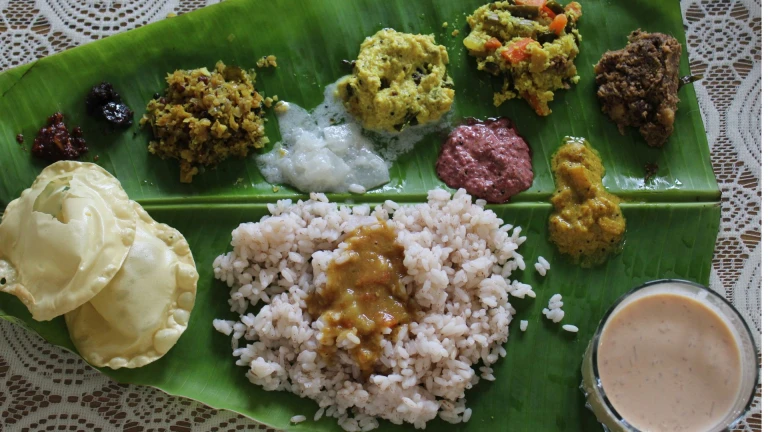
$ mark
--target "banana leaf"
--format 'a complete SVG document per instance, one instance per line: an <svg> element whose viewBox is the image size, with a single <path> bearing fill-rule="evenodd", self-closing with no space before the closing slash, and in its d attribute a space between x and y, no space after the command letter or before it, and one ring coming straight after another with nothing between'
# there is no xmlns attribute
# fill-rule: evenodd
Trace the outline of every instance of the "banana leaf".
<svg viewBox="0 0 768 432"><path fill-rule="evenodd" d="M453 115L456 121L467 115L480 118L505 115L513 119L532 148L535 179L532 188L515 198L520 201L545 201L553 189L553 180L547 162L566 134L585 137L601 152L606 168L605 186L611 191L631 200L666 201L707 201L719 196L693 86L683 86L674 135L662 150L648 148L635 130L623 137L605 115L601 114L595 94L593 66L605 51L624 47L628 33L639 27L649 31L664 31L685 42L679 4L667 1L585 1L579 27L584 39L576 65L583 80L571 90L557 92L551 117L538 118L523 100L511 101L495 109L490 97L499 80L476 70L476 64L461 44L468 30L465 19L481 2L455 0L429 1L235 0L82 46L0 75L0 154L0 208L31 183L44 164L32 159L27 151L37 130L56 109L63 112L71 124L82 126L91 149L87 159L99 156L98 163L117 176L131 197L144 203L193 202L264 202L297 195L291 187L282 187L277 193L264 181L252 159L230 160L196 177L191 185L178 182L178 161L160 159L147 153L148 133L137 126L119 134L86 116L83 99L90 87L103 80L111 81L139 117L154 93L163 90L165 74L179 68L212 67L218 60L252 69L262 55L276 54L279 68L261 69L256 84L260 90L311 109L322 100L322 88L348 72L341 60L355 58L362 40L385 26L408 32L434 33L438 42L448 47L451 62L448 69L457 90ZM434 174L434 162L443 137L433 136L421 142L411 157L402 158L391 170L391 182L360 199L397 197L401 200L420 200L425 190L441 184ZM646 185L644 164L658 163L659 173ZM268 135L276 142L280 135L273 115L269 116ZM687 56L684 52L680 74L689 74ZM20 132L27 138L24 146L12 144Z"/></svg>
<svg viewBox="0 0 768 432"><path fill-rule="evenodd" d="M496 382L484 382L467 392L469 406L473 409L472 419L466 424L454 427L436 419L427 430L502 431L599 430L579 390L581 357L601 315L621 294L646 281L661 278L681 278L707 283L719 219L719 207L715 204L693 203L626 204L622 207L628 223L625 251L600 269L582 269L557 254L547 239L546 218L550 211L549 204L516 203L492 208L507 222L522 226L528 238L521 251L528 263L543 255L550 261L552 269L543 279L529 266L514 276L532 284L538 293L537 300L512 299L512 305L517 310L506 346L508 355L495 366ZM152 216L179 229L191 244L200 275L197 302L189 328L174 348L160 360L140 369L103 372L120 382L155 386L169 393L196 399L213 407L233 410L280 429L289 428L290 416L301 414L311 419L317 409L316 403L285 392L267 392L249 383L245 377L246 368L235 366L229 339L213 330L211 323L214 318L237 319L226 303L229 290L224 283L214 280L211 264L216 256L227 249L232 229L242 222L257 220L267 212L263 204L220 205L146 206ZM3 295L0 314L17 317L50 342L74 351L61 318L46 323L33 321L25 307L13 297ZM568 322L581 328L577 334L566 333L542 315L541 310L554 293L563 294ZM325 431L339 430L332 419L290 426L290 430ZM529 320L529 327L525 333L518 331L519 319ZM395 426L383 422L382 430L397 430Z"/></svg>
<svg viewBox="0 0 768 432"><path fill-rule="evenodd" d="M289 418L300 413L312 419L317 407L313 402L285 392L267 392L247 382L244 368L235 366L228 338L212 330L213 318L237 319L227 306L228 288L212 276L212 259L228 250L231 230L240 222L255 221L267 213L266 202L304 196L284 185L276 192L261 176L252 158L227 161L197 176L192 184L180 184L178 162L156 158L147 152L149 133L135 126L126 131L113 131L85 115L84 98L90 87L103 80L111 81L139 118L153 93L164 90L164 75L178 68L212 67L217 60L251 69L259 58L273 53L279 59L277 69L258 69L257 89L311 109L322 100L323 88L348 71L341 60L355 58L361 41L385 26L412 33L432 33L448 49L457 93L451 117L455 124L464 117L509 116L533 149L534 185L507 205L492 206L507 222L522 226L528 238L521 252L529 262L543 255L554 268L543 279L530 267L514 276L533 285L539 295L535 301L512 299L517 315L511 326L507 357L494 366L496 382L484 382L466 393L473 416L467 424L451 425L435 419L427 430L498 431L600 430L579 390L581 357L602 313L619 295L648 280L670 277L707 283L720 217L719 196L699 109L692 86L683 87L674 133L663 149L650 149L635 130L623 136L599 109L592 68L604 51L624 47L628 33L637 28L671 34L686 46L679 3L662 0L628 1L605 0L583 1L584 15L579 26L584 38L577 64L582 80L571 90L557 92L550 117L540 118L522 101L515 100L495 109L490 96L502 83L478 70L460 42L468 31L464 17L483 3L465 0L380 1L366 0L229 0L224 3L85 45L0 74L0 210L29 186L45 164L29 156L32 139L50 113L63 111L70 125L82 125L91 150L83 160L96 161L119 178L130 197L140 202L156 219L176 227L188 238L200 273L198 300L188 329L177 345L161 360L138 370L101 371L120 382L148 385L219 408L233 410L281 430L339 431L333 419L290 425ZM585 136L600 153L606 168L605 186L620 197L628 226L624 251L599 268L582 269L558 254L547 240L546 222L553 182L548 160L565 135ZM389 199L404 203L425 201L427 190L443 185L433 171L442 136L427 137L391 168L391 183L361 196L332 195L332 200L374 203ZM74 351L62 319L36 323L16 298L0 293L0 317L25 326L52 343ZM546 300L555 293L563 294L569 322L582 329L576 334L565 334L540 314ZM266 132L274 143L280 137L274 114L270 114ZM646 183L644 164L658 163L658 174ZM518 331L518 318L531 322L525 334ZM690 73L685 50L680 75ZM382 422L381 430L410 429ZM21 146L14 141L19 132L27 138Z"/></svg>

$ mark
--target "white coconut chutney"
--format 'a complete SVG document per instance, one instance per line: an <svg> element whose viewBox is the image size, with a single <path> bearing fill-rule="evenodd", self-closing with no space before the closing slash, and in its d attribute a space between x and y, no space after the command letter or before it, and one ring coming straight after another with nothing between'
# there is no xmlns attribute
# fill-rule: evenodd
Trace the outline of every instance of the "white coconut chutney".
<svg viewBox="0 0 768 432"><path fill-rule="evenodd" d="M278 113L278 122L283 141L276 143L272 151L257 157L257 165L267 181L274 184L289 184L304 192L364 193L368 190L390 182L389 170L394 160L400 155L408 151L425 136L446 127L448 120L407 128L404 132L396 134L381 132L364 131L360 125L346 110L335 93L338 84L334 83L326 87L323 102L310 112L295 104L283 102L288 108Z"/></svg>

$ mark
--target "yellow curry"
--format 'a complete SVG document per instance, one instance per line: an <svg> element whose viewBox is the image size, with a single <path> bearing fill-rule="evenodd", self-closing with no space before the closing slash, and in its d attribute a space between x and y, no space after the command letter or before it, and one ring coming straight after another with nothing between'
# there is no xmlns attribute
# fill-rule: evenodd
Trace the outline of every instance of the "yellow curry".
<svg viewBox="0 0 768 432"><path fill-rule="evenodd" d="M358 364L364 375L370 375L381 351L381 341L384 329L413 322L418 306L406 291L401 281L407 272L404 263L404 249L395 242L396 236L393 230L383 223L361 227L350 233L344 242L347 246L344 253L349 259L337 259L331 262L327 271L327 284L321 291L312 293L307 300L308 311L313 319L323 318L326 326L323 330L320 353L327 356L333 354L337 348L337 340L360 340L348 351Z"/></svg>
<svg viewBox="0 0 768 432"><path fill-rule="evenodd" d="M556 190L551 200L555 210L549 218L549 228L550 238L560 252L571 256L584 266L588 266L602 263L610 254L619 248L625 231L626 223L619 206L619 198L607 192L601 182L605 171L598 155L589 146L588 142L583 139L569 137L553 156L551 163L556 182Z"/></svg>

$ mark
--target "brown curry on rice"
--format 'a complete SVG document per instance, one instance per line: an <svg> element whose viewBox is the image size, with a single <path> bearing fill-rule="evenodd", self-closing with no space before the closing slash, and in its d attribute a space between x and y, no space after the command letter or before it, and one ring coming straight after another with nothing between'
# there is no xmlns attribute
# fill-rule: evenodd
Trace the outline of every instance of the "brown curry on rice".
<svg viewBox="0 0 768 432"><path fill-rule="evenodd" d="M404 263L404 248L395 242L396 238L395 232L383 222L374 225L359 227L345 239L347 260L338 259L330 263L327 272L327 282L323 290L313 292L307 299L307 310L314 320L322 318L325 324L319 352L329 356L337 350L337 338L359 339L359 343L349 350L351 356L358 364L362 373L366 376L373 372L373 368L381 353L381 341L385 329L394 329L398 326L412 322L418 309L416 302L406 290L401 280L407 273Z"/></svg>

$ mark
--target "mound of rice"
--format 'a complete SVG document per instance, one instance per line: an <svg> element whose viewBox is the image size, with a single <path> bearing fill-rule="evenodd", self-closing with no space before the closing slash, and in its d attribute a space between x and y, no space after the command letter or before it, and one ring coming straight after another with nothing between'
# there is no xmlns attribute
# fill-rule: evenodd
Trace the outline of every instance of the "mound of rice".
<svg viewBox="0 0 768 432"><path fill-rule="evenodd" d="M430 190L427 204L401 206L389 201L371 210L368 206L345 207L329 202L323 194L311 194L308 201L292 204L290 200L279 201L260 222L242 224L232 232L233 251L217 257L213 264L216 277L231 286L229 305L241 316L238 321L214 320L215 329L231 336L236 364L248 367L247 379L267 390L284 390L315 400L321 408L314 417L315 421L324 415L337 418L341 427L348 431L376 429L380 417L399 425L406 421L420 429L437 416L453 424L469 420L472 410L466 406L465 393L482 379L495 380L491 366L507 353L503 347L514 312L507 296L520 287L518 282L508 280L512 272L525 265L517 249L525 240L519 229L505 224L492 210L483 210L484 201L472 204L470 196L461 188L453 197L445 190ZM336 356L328 363L317 353L323 322L311 320L304 302L311 291L324 288L328 264L341 254L337 247L343 235L364 224L373 224L382 219L397 233L397 242L403 247L408 275L401 281L423 309L413 323L395 328L382 338L383 352L372 375L363 383L357 363L348 355L349 339L338 340ZM471 366L481 362L478 375Z"/></svg>

